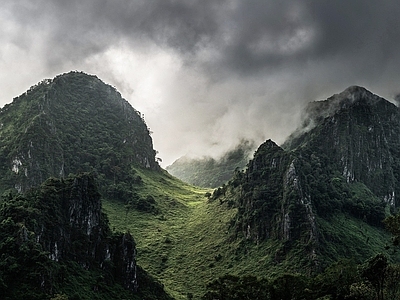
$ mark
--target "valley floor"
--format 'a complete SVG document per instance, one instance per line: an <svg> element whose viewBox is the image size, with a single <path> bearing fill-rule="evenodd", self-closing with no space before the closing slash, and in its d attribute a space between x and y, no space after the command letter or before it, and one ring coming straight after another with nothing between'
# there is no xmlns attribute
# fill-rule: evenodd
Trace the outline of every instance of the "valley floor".
<svg viewBox="0 0 400 300"><path fill-rule="evenodd" d="M205 194L212 191L191 186L180 181L166 173L156 173L144 170L137 170L144 183L135 191L143 197L151 194L156 200L159 213L151 213L130 209L122 202L104 199L103 208L109 217L111 229L121 231L129 231L135 238L138 252L137 263L163 284L167 292L177 300L190 299L200 299L205 291L207 283L227 274L236 275L249 275L272 278L283 272L308 274L304 267L308 260L299 249L303 249L304 245L294 246L292 251L287 253L285 259L279 263L276 260L276 254L282 250L283 243L273 240L258 244L240 239L233 238L230 223L237 212L236 208L230 208L227 203L222 203L218 200L210 201ZM340 215L328 222L321 220L319 224L329 238L335 240L343 240L343 249L338 246L330 252L338 254L330 258L329 252L325 254L325 258L332 261L324 261L326 266L337 260L339 256L349 256L354 259L360 255L367 258L369 254L363 250L370 248L375 252L383 248L385 241L389 241L389 236L377 228L373 228L363 222ZM370 241L366 249L354 248L357 253L349 252L348 245L364 239ZM374 238L380 241L373 245Z"/></svg>
<svg viewBox="0 0 400 300"><path fill-rule="evenodd" d="M223 263L226 249L221 249L227 238L229 221L236 212L233 208L229 210L219 205L209 205L205 190L183 185L185 194L179 193L170 196L165 190L158 197L162 212L158 214L144 213L133 210L127 211L122 203L105 201L103 206L110 219L111 226L119 230L129 230L136 239L138 252L138 264L163 283L168 292L177 299L186 299L192 295L196 299L203 293L206 283L227 272L232 265Z"/></svg>

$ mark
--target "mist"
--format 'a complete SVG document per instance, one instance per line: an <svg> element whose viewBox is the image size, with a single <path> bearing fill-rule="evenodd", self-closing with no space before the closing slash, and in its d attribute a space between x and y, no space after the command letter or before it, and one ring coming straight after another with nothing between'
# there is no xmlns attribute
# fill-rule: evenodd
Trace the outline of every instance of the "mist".
<svg viewBox="0 0 400 300"><path fill-rule="evenodd" d="M344 2L321 0L248 1L176 0L91 0L81 1L41 0L33 2L26 0L3 0L0 12L0 69L1 107L41 80L72 70L78 70L96 75L104 81L116 87L131 104L145 115L145 119L152 132L154 146L165 167L183 155L218 157L224 152L235 147L242 140L249 140L259 144L269 138L280 144L300 123L302 110L309 101L322 100L353 85L360 85L389 100L399 94L400 37L400 3L393 1L351 0Z"/></svg>

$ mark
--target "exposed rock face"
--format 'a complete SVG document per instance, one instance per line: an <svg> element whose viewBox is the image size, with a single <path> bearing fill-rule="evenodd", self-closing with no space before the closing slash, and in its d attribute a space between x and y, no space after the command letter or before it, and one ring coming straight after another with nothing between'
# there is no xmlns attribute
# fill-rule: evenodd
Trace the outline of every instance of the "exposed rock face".
<svg viewBox="0 0 400 300"><path fill-rule="evenodd" d="M156 160L149 130L141 114L130 106L114 88L104 83L95 76L91 76L83 73L72 72L58 76L52 80L43 81L22 95L14 99L13 103L5 106L0 112L0 136L2 145L0 154L2 167L2 185L7 186L12 185L19 191L27 191L31 186L36 186L51 176L61 178L68 174L83 171L95 171L104 174L106 180L112 181L123 172L128 173L131 164L156 170L160 168Z"/></svg>
<svg viewBox="0 0 400 300"><path fill-rule="evenodd" d="M348 182L362 182L378 196L394 206L396 202L395 196L399 193L398 182L400 178L399 169L400 115L399 110L395 105L371 93L364 88L352 86L341 93L333 96L326 101L314 102L309 105L308 112L309 117L302 128L290 138L284 147L292 150L297 149L298 152L306 152L299 147L311 149L316 153L324 153L347 181Z"/></svg>
<svg viewBox="0 0 400 300"><path fill-rule="evenodd" d="M2 219L11 219L19 232L15 235L22 237L15 242L24 248L40 249L41 255L47 255L47 259L55 263L50 267L38 272L40 287L45 290L55 285L58 280L58 265L66 265L72 262L78 263L84 270L102 272L105 282L118 282L126 288L132 291L137 291L136 256L135 242L129 233L121 234L111 234L106 216L101 211L100 195L98 192L93 180L90 176L84 174L76 177L70 177L64 180L49 179L37 189L31 190L24 196L17 196L16 202L10 199L1 210ZM22 203L26 208L26 212L13 213L21 204L16 203ZM43 256L40 264L48 264ZM17 255L12 252L8 255ZM32 260L37 259L33 255ZM14 235L8 233L10 237Z"/></svg>
<svg viewBox="0 0 400 300"><path fill-rule="evenodd" d="M255 154L254 159L249 162L248 168L242 179L240 203L239 216L237 224L241 229L246 238L257 241L261 241L270 238L278 239L284 241L302 240L306 243L315 244L318 235L315 222L315 217L312 206L310 195L304 191L302 181L297 171L298 159L278 146L269 139L259 147Z"/></svg>
<svg viewBox="0 0 400 300"><path fill-rule="evenodd" d="M129 233L114 235L110 232L106 217L101 212L100 196L92 178L87 175L81 175L73 178L69 178L64 181L50 179L37 190L30 191L27 198L31 199L36 198L36 207L38 216L32 216L35 221L32 227L27 224L26 230L35 233L30 238L34 239L48 253L48 257L55 262L62 263L69 261L74 261L80 264L83 268L88 270L99 269L109 272L125 287L133 291L137 291L136 258L135 242Z"/></svg>
<svg viewBox="0 0 400 300"><path fill-rule="evenodd" d="M400 167L400 113L396 106L360 87L350 87L343 92L324 101L311 103L307 109L307 116L303 126L296 131L281 148L270 140L261 145L250 162L246 171L238 174L231 182L230 186L238 204L238 214L235 226L237 232L246 238L257 242L273 239L281 241L287 250L296 243L302 245L304 254L309 256L313 265L318 266L318 254L328 250L320 249L321 243L329 235L319 226L318 218L329 220L336 212L347 214L373 226L380 226L385 215L384 206L396 206L396 197L399 193ZM366 242L360 240L360 245Z"/></svg>

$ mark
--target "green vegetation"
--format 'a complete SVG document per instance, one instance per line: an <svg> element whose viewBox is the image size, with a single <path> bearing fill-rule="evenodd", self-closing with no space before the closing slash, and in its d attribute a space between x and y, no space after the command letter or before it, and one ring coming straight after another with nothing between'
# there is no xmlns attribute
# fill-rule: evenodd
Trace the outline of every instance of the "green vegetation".
<svg viewBox="0 0 400 300"><path fill-rule="evenodd" d="M140 299L144 296L148 299L171 299L165 293L161 285L139 268L139 275L144 286L137 291L136 270L129 264L135 260L135 243L129 233L110 232L107 218L101 211L99 194L93 178L86 174L61 179L49 179L39 187L31 190L24 195L5 194L1 202L0 211L0 292L3 299L48 299L53 296L58 299Z"/></svg>
<svg viewBox="0 0 400 300"><path fill-rule="evenodd" d="M131 107L114 88L102 82L97 77L75 72L71 72L42 82L14 100L12 104L7 105L0 111L0 157L1 167L0 186L4 189L15 187L22 192L41 183L50 176L61 177L80 172L92 172L97 174L102 194L124 199L129 196L125 194L131 185L140 184L140 179L131 172L133 165L156 170L160 169L155 158L156 152L153 148L149 130L140 113ZM112 185L112 189L107 188Z"/></svg>
<svg viewBox="0 0 400 300"><path fill-rule="evenodd" d="M29 192L32 187L37 187L49 177L67 179L67 174L83 172L91 172L96 179L98 188L98 194L106 198L122 202L126 210L133 209L147 213L156 213L160 210L155 205L155 200L150 197L142 197L134 192L134 187L144 184L134 169L140 167L159 172L160 168L157 163L149 131L140 113L132 108L113 87L105 84L96 77L76 72L72 72L58 76L52 80L46 80L33 87L29 91L14 99L13 103L5 106L0 112L0 191L6 195L6 203L12 199L15 192ZM134 296L121 287L123 292L100 296L93 292L93 272L87 273L82 266L88 264L80 260L81 255L76 255L65 263L72 265L72 271L67 273L67 278L72 282L65 285L67 290L59 290L70 297L75 293L81 294L80 299L102 297L109 299ZM146 272L139 268L138 277L145 285L139 288L139 295L152 299L169 298L165 294L161 285L157 285ZM68 252L67 243L43 247L43 255L57 257L56 253ZM18 209L16 215L27 215L27 219L38 226L50 227L46 220ZM11 297L23 298L15 295L9 282L13 283L13 274L0 277ZM85 216L89 211L84 210L78 214L82 219L88 218L89 223L100 218L98 214ZM74 249L79 249L87 238L82 234L75 236ZM29 211L36 206L32 197L27 194L24 206ZM51 199L55 202L63 201L65 195L54 194ZM64 212L64 216L59 214L53 217L49 222L68 217L69 212ZM26 271L29 277L29 268L23 270L23 264L17 264L15 268L16 272ZM7 232L0 241L6 243L11 232ZM41 290L37 292L48 295L57 291L52 288L51 292ZM111 277L113 281L124 273L119 271ZM5 257L6 268L14 266L8 264L11 260ZM36 230L30 229L37 237L42 235ZM82 289L74 287L75 282L82 284ZM38 281L28 281L32 288ZM56 286L58 279L51 279ZM84 208L88 199L83 199ZM9 210L3 215L7 218ZM54 237L61 234L54 232ZM46 209L40 206L39 211ZM57 273L51 268L51 273Z"/></svg>
<svg viewBox="0 0 400 300"><path fill-rule="evenodd" d="M207 287L207 292L203 295L202 300L223 299L235 300L244 299L261 299L265 300L296 299L302 300L327 299L371 300L396 299L400 296L400 289L398 286L398 280L400 280L400 265L389 264L386 257L380 253L363 263L357 266L352 260L343 260L336 263L327 268L324 272L314 277L306 277L302 274L284 273L271 280L265 278L259 279L253 276L243 276L241 277L229 275L223 276L212 282Z"/></svg>
<svg viewBox="0 0 400 300"><path fill-rule="evenodd" d="M235 171L239 170L243 170L246 166L254 148L254 145L248 141L241 141L236 147L236 148L227 152L221 157L217 159L210 157L196 158L182 157L177 160L171 165L166 168L169 173L185 182L189 183L196 186L208 188L215 188L221 186L229 181L232 177Z"/></svg>
<svg viewBox="0 0 400 300"><path fill-rule="evenodd" d="M206 196L208 190L196 188L186 184L167 174L145 170L136 170L144 184L135 191L145 199L149 194L157 201L156 206L160 208L160 212L144 213L127 207L119 201L105 201L103 205L113 228L120 230L128 230L135 236L138 252L138 263L164 284L167 291L177 299L187 299L188 295L194 299L198 299L207 292L206 285L225 275L234 276L256 276L271 282L285 272L289 274L299 274L314 276L342 257L351 260L353 264L361 263L367 258L381 252L391 258L391 249L384 250L390 242L390 236L380 227L375 227L357 218L351 214L338 214L327 219L321 218L317 220L321 235L318 256L318 272L309 266L310 257L304 254L304 249L308 247L306 242L293 243L270 239L257 244L240 235L235 235L234 222L238 210L234 202L228 201L234 197L233 190L227 187L218 189L211 194L221 193L220 197L213 199L212 195Z"/></svg>
<svg viewBox="0 0 400 300"><path fill-rule="evenodd" d="M72 72L42 82L0 110L0 191L3 195L0 210L0 293L7 299L170 299L164 289L176 299L365 299L398 297L395 283L398 277L398 256L390 245L390 238L381 221L395 210L395 195L400 194L400 142L400 115L396 107L375 98L359 101L356 94L349 99L314 105L315 117L282 147L269 140L260 146L250 162L244 162L251 145L245 143L218 161L210 159L176 163L174 167L185 176L181 178L198 185L218 187L214 190L192 186L177 179L159 167L149 131L142 115L131 107L114 88L105 84L96 77L76 72ZM389 216L386 223L398 244L398 218ZM137 256L121 263L121 253L134 253L137 248ZM131 271L137 267L137 273L121 271L122 266ZM92 174L70 176L83 172Z"/></svg>

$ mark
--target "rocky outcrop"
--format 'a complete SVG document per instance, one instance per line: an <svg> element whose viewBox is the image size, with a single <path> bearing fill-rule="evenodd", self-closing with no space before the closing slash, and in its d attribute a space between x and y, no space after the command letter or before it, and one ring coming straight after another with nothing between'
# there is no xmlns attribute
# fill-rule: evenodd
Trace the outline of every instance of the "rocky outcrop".
<svg viewBox="0 0 400 300"><path fill-rule="evenodd" d="M347 182L362 182L379 197L393 206L397 205L395 197L400 191L397 186L400 178L398 161L400 136L400 116L399 109L393 104L361 87L353 86L341 93L333 96L325 101L314 102L309 104L304 124L284 145L284 149L295 150L306 157L305 149L313 149L315 155L324 154L331 163Z"/></svg>
<svg viewBox="0 0 400 300"><path fill-rule="evenodd" d="M36 193L36 197L43 206L50 199L56 201L53 205L53 209L41 212L47 216L33 228L36 240L49 254L49 258L55 261L72 260L77 262L84 268L88 269L96 267L107 269L111 262L115 268L112 272L121 279L125 287L134 291L137 289L136 272L136 250L134 240L129 233L112 236L105 215L102 214L100 197L93 179L88 175L82 175L62 181L54 179L47 181Z"/></svg>
<svg viewBox="0 0 400 300"><path fill-rule="evenodd" d="M400 113L396 106L360 87L350 87L343 92L324 101L314 102L309 105L304 123L287 141L281 148L269 139L261 145L250 162L246 171L237 173L226 189L229 193L228 197L235 199L238 211L234 226L237 236L259 243L270 240L280 241L283 246L277 257L277 262L294 247L310 259L311 266L318 267L320 253L332 255L336 243L341 244L340 239L333 243L329 240L335 230L343 231L343 223L330 223L331 219L340 214L348 218L355 218L371 226L382 227L386 206L395 207L398 201L396 197L400 192ZM357 243L358 250L368 248L367 242L361 238Z"/></svg>
<svg viewBox="0 0 400 300"><path fill-rule="evenodd" d="M51 176L61 178L69 174L84 171L93 171L104 174L105 181L113 182L117 178L128 173L132 165L155 170L160 169L155 156L156 152L153 148L151 136L142 114L133 108L120 94L115 88L104 83L95 76L77 72L72 72L55 77L51 80L45 80L15 99L12 103L5 106L0 112L0 134L2 146L0 150L1 175L2 179L0 184L8 188L11 185L21 192L39 184Z"/></svg>
<svg viewBox="0 0 400 300"><path fill-rule="evenodd" d="M302 238L307 243L314 243L318 237L310 195L303 190L302 181L297 171L297 159L291 154L286 152L272 141L268 140L258 148L254 156L254 159L249 162L247 170L242 180L241 188L242 190L239 200L239 216L237 224L247 239L251 239L257 241L273 238L288 242ZM308 235L303 235L305 230Z"/></svg>
<svg viewBox="0 0 400 300"><path fill-rule="evenodd" d="M82 269L91 272L103 272L104 282L118 282L127 289L133 292L137 291L136 250L134 239L129 233L111 233L107 218L101 211L100 195L92 177L86 173L73 177L69 177L64 180L54 179L49 179L37 189L30 190L25 196L19 196L19 201L27 207L26 213L9 213L14 210L6 207L13 207L13 201L9 200L1 211L3 219L12 218L15 224L21 224L18 235L22 238L18 240L20 247L41 249L41 253L46 254L47 259L55 263L53 268L37 275L43 289L50 291L56 284L59 275L56 266L68 265L75 262L80 265Z"/></svg>

